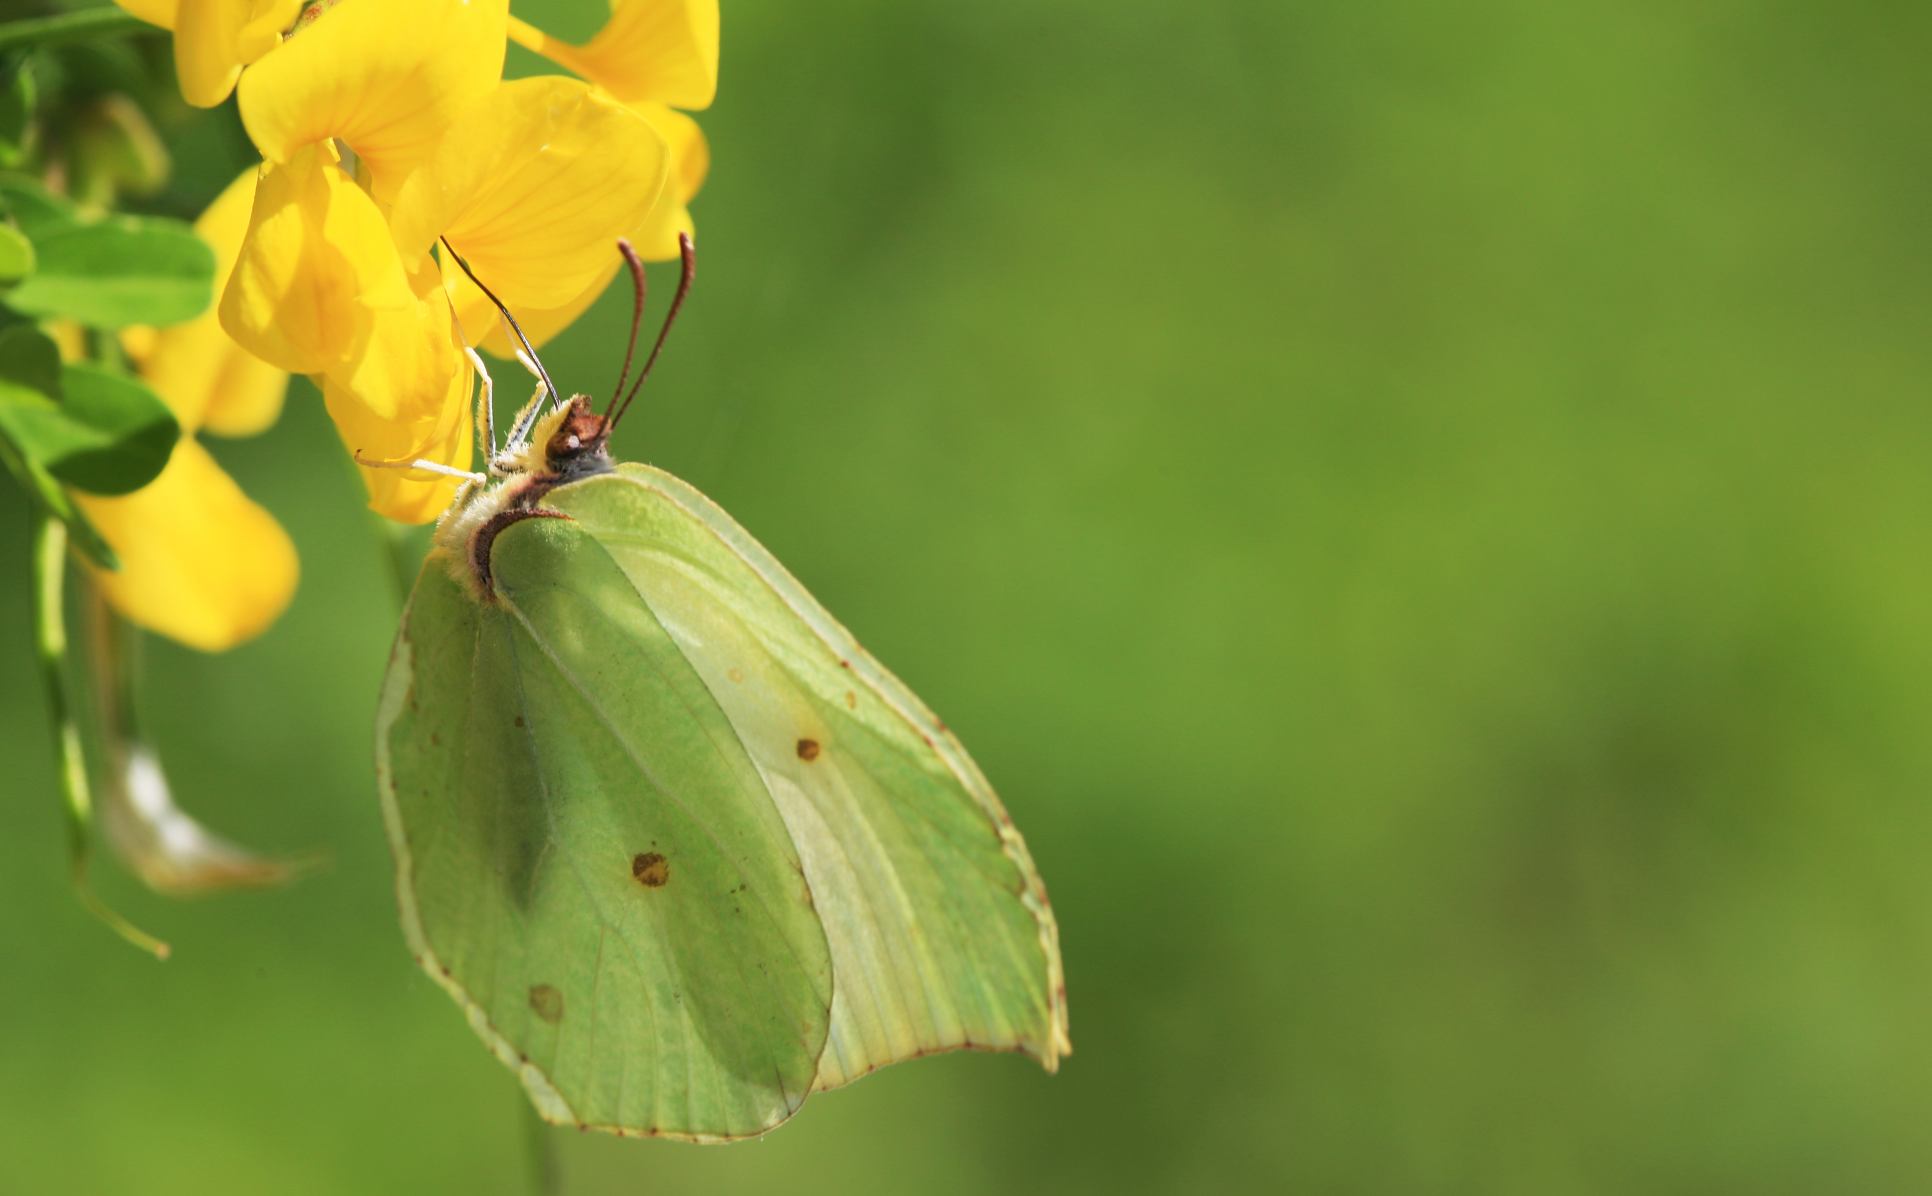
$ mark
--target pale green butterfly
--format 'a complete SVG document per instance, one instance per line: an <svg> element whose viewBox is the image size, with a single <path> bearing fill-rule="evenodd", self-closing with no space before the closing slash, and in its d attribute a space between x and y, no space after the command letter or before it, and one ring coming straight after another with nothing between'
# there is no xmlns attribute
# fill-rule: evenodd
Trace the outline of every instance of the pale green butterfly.
<svg viewBox="0 0 1932 1196"><path fill-rule="evenodd" d="M395 642L378 714L378 773L406 937L419 962L463 1007L473 1028L512 1070L547 1121L622 1133L718 1142L762 1133L788 1118L811 1093L845 1084L891 1062L957 1048L1027 1051L1051 1071L1070 1048L1057 930L1044 886L1009 815L956 738L737 523L689 485L651 466L612 463L607 438L665 343L662 332L634 387L599 416L581 394L564 403L532 350L525 355L543 384L484 475L470 475L439 526ZM681 284L664 326L667 332L694 276L688 238ZM643 267L622 247L643 309Z"/></svg>

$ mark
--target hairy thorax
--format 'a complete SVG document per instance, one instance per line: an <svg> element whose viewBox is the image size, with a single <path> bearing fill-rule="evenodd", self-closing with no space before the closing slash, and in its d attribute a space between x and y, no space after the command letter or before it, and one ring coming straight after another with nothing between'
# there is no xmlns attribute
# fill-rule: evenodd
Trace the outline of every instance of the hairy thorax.
<svg viewBox="0 0 1932 1196"><path fill-rule="evenodd" d="M532 518L568 518L562 513L542 506L544 497L556 487L611 471L614 467L608 449L609 426L604 417L594 412L586 396L576 395L568 404L538 420L527 442L507 449L491 462L488 478L465 483L436 527L435 542L452 574L481 602L495 601L490 555L496 536L515 523Z"/></svg>

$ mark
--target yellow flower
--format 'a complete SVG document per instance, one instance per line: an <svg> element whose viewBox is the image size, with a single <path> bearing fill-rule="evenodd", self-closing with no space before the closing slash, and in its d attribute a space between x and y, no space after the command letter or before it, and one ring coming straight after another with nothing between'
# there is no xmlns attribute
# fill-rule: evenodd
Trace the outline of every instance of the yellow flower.
<svg viewBox="0 0 1932 1196"><path fill-rule="evenodd" d="M324 403L346 448L362 462L393 462L425 459L467 469L471 459L474 430L469 399L473 376L466 363L440 382L440 401L412 419L382 419L349 387L326 378L323 383ZM419 524L434 521L449 506L459 481L446 476L411 470L365 465L360 468L370 496L370 509L398 522Z"/></svg>
<svg viewBox="0 0 1932 1196"><path fill-rule="evenodd" d="M717 0L612 0L612 17L591 41L581 46L563 42L512 16L507 35L521 46L545 56L600 87L628 105L654 127L671 149L671 176L656 208L630 238L648 260L676 259L679 234L693 231L688 205L701 186L709 166L709 151L696 121L674 109L703 110L715 98L719 59L719 12ZM585 296L583 306L596 296Z"/></svg>
<svg viewBox="0 0 1932 1196"><path fill-rule="evenodd" d="M115 0L120 7L142 20L172 30L176 69L184 99L200 108L218 106L233 90L243 67L256 62L276 46L301 7L301 0Z"/></svg>
<svg viewBox="0 0 1932 1196"><path fill-rule="evenodd" d="M508 23L507 0L417 0L407 5L337 0L242 75L238 98L243 124L266 160L244 242L219 304L219 323L234 340L277 368L315 375L339 432L363 465L375 509L395 519L426 522L448 501L453 482L425 472L382 468L417 459L467 469L473 429L467 344L485 344L507 356L494 309L473 284L452 270L453 248L541 340L569 323L606 287L619 264L611 243L626 236L653 257L674 257L678 234L691 228L687 205L703 179L709 155L695 123L669 106L703 107L716 89L716 0L620 0L606 29L586 47L554 47L598 86L557 76L500 83ZM162 10L166 0L126 0L138 9ZM337 145L356 157L352 175Z"/></svg>
<svg viewBox="0 0 1932 1196"><path fill-rule="evenodd" d="M339 165L332 147L325 143L304 146L283 165L264 167L238 263L220 298L220 323L235 340L266 361L294 373L319 373L351 363L369 339L378 311L406 309L413 300L402 261L397 257L382 211Z"/></svg>
<svg viewBox="0 0 1932 1196"><path fill-rule="evenodd" d="M503 0L427 0L399 8L369 0L340 0L244 77L238 98L245 126L268 161L241 261L222 298L221 323L242 343L284 368L316 375L339 433L364 466L374 508L389 517L416 523L434 518L449 499L453 482L430 474L381 467L418 459L466 469L471 453L470 371L462 345L494 330L494 311L466 311L460 324L430 251L446 238L515 311L543 312L587 305L586 291L612 274L612 242L641 228L666 184L665 142L647 120L581 82L559 77L499 83L507 8ZM338 140L357 155L357 177L352 179L333 148Z"/></svg>
<svg viewBox="0 0 1932 1196"><path fill-rule="evenodd" d="M198 426L207 432L226 437L254 436L266 430L280 417L288 382L288 373L245 350L224 331L213 308L193 320L163 330L129 329L122 336L123 346L139 365L141 375L169 405L184 426ZM196 232L214 249L216 259L215 292L219 296L237 262L257 191L257 171L250 168L227 187L195 223Z"/></svg>
<svg viewBox="0 0 1932 1196"><path fill-rule="evenodd" d="M703 110L714 100L718 75L720 18L718 0L611 0L612 17L590 42L580 47L553 38L513 17L509 33L520 44L603 87L624 102L648 101L691 110Z"/></svg>
<svg viewBox="0 0 1932 1196"><path fill-rule="evenodd" d="M130 621L199 649L216 651L235 646L267 628L289 604L297 583L298 565L293 544L271 515L247 497L192 435L198 430L235 435L256 432L272 423L281 406L287 375L250 357L225 336L212 313L167 329L132 332L124 338L141 374L172 409L184 434L157 480L131 495L110 498L78 494L74 497L120 557L120 570L94 572L105 597ZM195 225L216 252L218 280L233 268L254 197L256 174L251 169L227 188Z"/></svg>
<svg viewBox="0 0 1932 1196"><path fill-rule="evenodd" d="M402 185L389 223L402 260L427 264L427 250L444 239L522 320L522 315L578 306L562 317L567 323L610 278L614 240L643 221L666 182L665 146L647 122L579 81L542 76L503 84L451 127L434 154ZM459 353L465 341L480 342L498 323L494 306L457 310L454 322L443 276L432 266L413 275L423 304L412 321L386 316L351 369L330 371L324 383L325 400L343 438L362 460L430 460L463 468L470 458L470 373ZM398 520L423 523L439 515L453 494L453 480L365 468L375 510ZM443 250L445 274L453 268L451 255Z"/></svg>
<svg viewBox="0 0 1932 1196"><path fill-rule="evenodd" d="M695 232L688 204L701 185L709 164L708 148L695 121L685 114L654 104L632 104L630 109L646 119L666 141L670 169L658 201L627 238L647 260L672 260L679 255L678 236ZM513 358L516 349L488 299L452 262L444 262L444 279L463 329L479 345L498 357ZM538 348L575 321L603 292L622 265L616 255L606 253L603 266L581 292L561 306L525 304L513 310L526 337Z"/></svg>
<svg viewBox="0 0 1932 1196"><path fill-rule="evenodd" d="M115 572L95 571L96 579L107 599L132 622L204 651L224 651L266 630L288 605L297 582L298 566L293 544L271 515L247 497L198 442L184 438L159 477L137 493L115 499L76 494L75 499L117 553L122 568Z"/></svg>
<svg viewBox="0 0 1932 1196"><path fill-rule="evenodd" d="M411 171L433 152L454 120L497 87L504 59L507 0L340 0L244 76L237 95L241 118L254 144L271 163L284 164L305 147L334 138L351 147L367 170L372 194L389 201Z"/></svg>
<svg viewBox="0 0 1932 1196"><path fill-rule="evenodd" d="M680 256L679 235L696 233L688 206L701 187L710 165L709 147L696 121L684 113L656 103L638 102L630 106L659 132L669 150L672 167L661 199L633 240L642 255L651 260L671 260Z"/></svg>
<svg viewBox="0 0 1932 1196"><path fill-rule="evenodd" d="M432 260L420 250L407 265L395 246L381 208L344 172L327 143L304 147L284 166L264 166L241 255L220 299L220 322L236 341L285 369L316 375L328 408L353 453L369 463L428 458L459 469L469 464L468 435L452 438L447 429L460 418L467 429L467 397L472 377ZM404 522L432 520L454 493L444 478L424 481L372 466L364 469L376 511Z"/></svg>
<svg viewBox="0 0 1932 1196"><path fill-rule="evenodd" d="M363 352L353 362L318 379L328 411L346 448L358 459L374 511L403 523L426 523L438 517L453 498L457 481L446 476L391 467L397 463L426 459L461 470L471 463L473 429L470 397L474 378L433 261L419 254L421 268L411 276L412 301L405 309L382 313Z"/></svg>
<svg viewBox="0 0 1932 1196"><path fill-rule="evenodd" d="M607 281L616 259L614 241L636 230L657 201L668 174L665 142L644 119L583 83L562 77L538 77L503 84L448 131L434 157L404 185L390 217L396 243L407 258L419 255L444 237L513 312L561 307L578 298L600 275Z"/></svg>
<svg viewBox="0 0 1932 1196"><path fill-rule="evenodd" d="M469 368L461 350L466 340L509 355L494 309L437 244L446 239L541 341L569 324L605 289L618 267L609 243L625 235L649 258L670 259L691 223L688 207L708 168L708 149L695 122L677 110L707 107L717 83L719 18L717 0L613 0L610 21L584 46L559 42L508 16L508 0L335 0L283 40L300 0L116 0L136 16L173 29L184 92L195 103L214 104L237 85L242 121L265 160L246 236L219 302L219 328L274 368L315 375L343 437L365 462L425 459L460 467L469 460ZM223 369L254 370L212 327L199 328L207 353L157 353L149 366L175 401L214 403L209 394L247 393L246 379L223 386ZM450 483L421 474L368 468L374 506L398 519L430 519ZM556 78L499 83L507 35L514 36L597 86ZM226 426L218 404L204 413L212 431ZM343 165L338 143L355 154L354 176Z"/></svg>
<svg viewBox="0 0 1932 1196"><path fill-rule="evenodd" d="M662 104L632 104L631 109L663 137L671 161L663 192L628 239L646 261L671 261L677 256L679 234L697 235L690 204L711 165L711 153L695 120ZM497 315L497 307L452 262L442 266L442 276L456 309L456 317L477 345L500 357L516 357L516 349ZM607 252L604 266L575 298L556 306L528 303L516 308L516 322L537 349L570 325L603 293L620 268L617 256Z"/></svg>
<svg viewBox="0 0 1932 1196"><path fill-rule="evenodd" d="M495 307L476 285L467 278L446 254L441 265L445 286L462 330L475 346L501 359L515 358L519 348L502 322ZM521 306L513 311L520 328L533 347L540 349L553 337L568 327L603 293L622 263L614 252L611 262L595 276L582 292L567 303L554 307Z"/></svg>

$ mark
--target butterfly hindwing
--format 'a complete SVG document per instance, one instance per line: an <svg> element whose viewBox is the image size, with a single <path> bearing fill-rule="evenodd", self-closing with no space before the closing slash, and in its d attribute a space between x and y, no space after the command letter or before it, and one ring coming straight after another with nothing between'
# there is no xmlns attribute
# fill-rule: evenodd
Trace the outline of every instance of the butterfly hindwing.
<svg viewBox="0 0 1932 1196"><path fill-rule="evenodd" d="M698 1138L733 1138L769 1129L794 1111L810 1090L827 1030L832 981L826 945L794 846L735 735L700 679L605 552L566 520L533 519L510 528L495 546L496 601L481 602L432 556L410 601L385 695L378 747L406 932L423 963L469 1010L473 1026L516 1071L550 1120L626 1132Z"/></svg>

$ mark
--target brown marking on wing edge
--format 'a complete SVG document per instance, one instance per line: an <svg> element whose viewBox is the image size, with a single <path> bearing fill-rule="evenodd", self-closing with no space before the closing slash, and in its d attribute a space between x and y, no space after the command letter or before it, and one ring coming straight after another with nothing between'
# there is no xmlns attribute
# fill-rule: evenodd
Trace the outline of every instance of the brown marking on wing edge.
<svg viewBox="0 0 1932 1196"><path fill-rule="evenodd" d="M802 761L811 762L817 759L821 752L821 746L817 740L810 738L801 738L797 741L796 748L797 755Z"/></svg>

